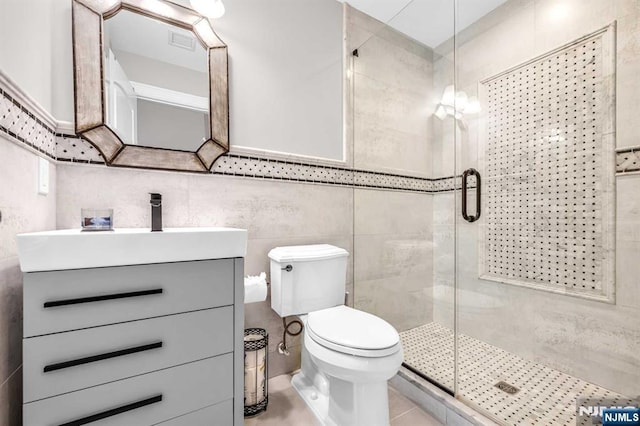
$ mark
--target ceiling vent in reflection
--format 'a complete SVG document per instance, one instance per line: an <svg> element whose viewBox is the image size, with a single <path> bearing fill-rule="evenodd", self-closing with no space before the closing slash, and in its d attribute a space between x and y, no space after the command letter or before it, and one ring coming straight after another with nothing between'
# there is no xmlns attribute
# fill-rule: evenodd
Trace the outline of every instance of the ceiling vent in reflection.
<svg viewBox="0 0 640 426"><path fill-rule="evenodd" d="M182 34L169 30L169 39L168 43L173 46L187 50L191 51L195 51L196 41L194 37L188 35Z"/></svg>

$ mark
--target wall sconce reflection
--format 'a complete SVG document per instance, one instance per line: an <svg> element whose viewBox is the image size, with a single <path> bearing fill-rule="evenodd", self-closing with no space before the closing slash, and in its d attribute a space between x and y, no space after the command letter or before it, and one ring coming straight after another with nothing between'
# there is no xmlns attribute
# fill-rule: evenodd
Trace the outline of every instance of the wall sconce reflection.
<svg viewBox="0 0 640 426"><path fill-rule="evenodd" d="M476 96L469 97L464 91L455 91L454 85L450 85L445 88L442 98L435 111L435 116L442 120L449 116L453 117L457 120L461 119L464 115L475 114L481 111L480 103Z"/></svg>

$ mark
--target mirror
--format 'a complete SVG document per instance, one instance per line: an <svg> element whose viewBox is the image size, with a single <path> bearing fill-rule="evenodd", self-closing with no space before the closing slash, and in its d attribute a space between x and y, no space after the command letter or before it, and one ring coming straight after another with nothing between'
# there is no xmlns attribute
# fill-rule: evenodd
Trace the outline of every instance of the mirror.
<svg viewBox="0 0 640 426"><path fill-rule="evenodd" d="M164 0L73 0L73 17L76 131L98 148L109 165L207 172L218 157L228 151L228 107L227 48L211 28L209 21L192 10Z"/></svg>
<svg viewBox="0 0 640 426"><path fill-rule="evenodd" d="M104 22L103 36L104 74L106 105L106 121L124 143L170 149L196 151L209 137L208 77L207 52L192 32L127 10L122 10Z"/></svg>

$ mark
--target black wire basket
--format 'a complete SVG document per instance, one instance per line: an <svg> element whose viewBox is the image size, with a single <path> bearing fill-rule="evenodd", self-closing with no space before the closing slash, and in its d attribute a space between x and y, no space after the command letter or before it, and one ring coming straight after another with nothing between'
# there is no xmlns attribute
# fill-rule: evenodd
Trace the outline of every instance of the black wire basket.
<svg viewBox="0 0 640 426"><path fill-rule="evenodd" d="M268 402L268 334L265 329L259 328L249 328L244 330L245 387L244 404L244 417L252 417L266 411ZM248 341L247 337L252 337Z"/></svg>

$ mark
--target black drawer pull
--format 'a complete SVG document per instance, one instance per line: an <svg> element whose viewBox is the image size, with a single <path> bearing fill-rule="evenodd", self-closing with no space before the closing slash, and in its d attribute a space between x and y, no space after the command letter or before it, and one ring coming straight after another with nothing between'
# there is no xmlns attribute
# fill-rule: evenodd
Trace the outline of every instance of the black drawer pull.
<svg viewBox="0 0 640 426"><path fill-rule="evenodd" d="M45 373L63 369L85 364L122 356L160 348L163 346L163 341L133 347L126 349L114 351L73 360L48 365L43 368Z"/></svg>
<svg viewBox="0 0 640 426"><path fill-rule="evenodd" d="M158 294L162 294L164 289L152 289L150 290L137 291L131 292L110 294L108 295L79 298L59 300L47 302L44 303L44 308L48 308L62 306L78 304L95 302L127 298L144 296Z"/></svg>
<svg viewBox="0 0 640 426"><path fill-rule="evenodd" d="M79 419L61 424L58 426L79 426L87 424L120 414L140 408L156 403L161 402L163 398L161 393L159 395L135 402L118 407Z"/></svg>

